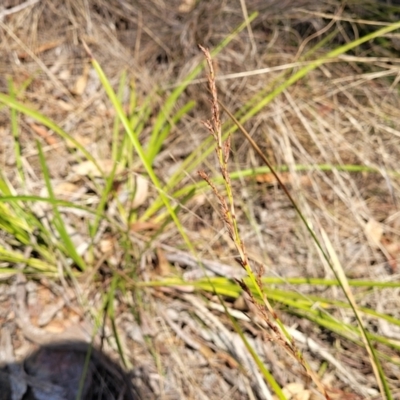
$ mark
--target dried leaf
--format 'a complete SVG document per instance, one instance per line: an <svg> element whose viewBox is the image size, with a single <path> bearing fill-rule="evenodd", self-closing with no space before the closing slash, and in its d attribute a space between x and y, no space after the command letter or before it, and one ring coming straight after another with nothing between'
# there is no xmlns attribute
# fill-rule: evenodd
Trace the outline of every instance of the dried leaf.
<svg viewBox="0 0 400 400"><path fill-rule="evenodd" d="M191 12L194 8L196 4L196 1L194 0L183 0L179 6L178 9L179 12L183 13L187 13Z"/></svg>
<svg viewBox="0 0 400 400"><path fill-rule="evenodd" d="M304 392L308 392L304 388L304 383L298 382L292 382L285 386L282 390L282 391L287 399L295 400L308 400L310 395L310 393L307 395L309 396L305 398L303 394ZM299 395L303 396L303 397L298 397Z"/></svg>
<svg viewBox="0 0 400 400"><path fill-rule="evenodd" d="M396 273L398 268L397 265L397 259L399 255L400 251L400 243L396 241L397 242L393 242L388 238L384 237L381 239L381 243L384 249L386 250L385 255L387 258L388 264L390 268L392 273Z"/></svg>
<svg viewBox="0 0 400 400"><path fill-rule="evenodd" d="M81 76L79 76L74 85L73 89L71 90L73 94L80 96L83 94L86 88L88 80L89 72L89 66L85 65L83 72Z"/></svg>
<svg viewBox="0 0 400 400"><path fill-rule="evenodd" d="M371 218L365 226L364 230L367 237L370 243L373 247L378 248L380 247L380 244L383 233L383 228L382 224L381 224L372 218Z"/></svg>
<svg viewBox="0 0 400 400"><path fill-rule="evenodd" d="M62 100L58 100L57 103L58 107L63 110L66 111L70 112L74 110L74 105L70 103L66 103L68 102Z"/></svg>
<svg viewBox="0 0 400 400"><path fill-rule="evenodd" d="M143 177L144 176L138 175L136 177L136 181L135 194L132 206L132 208L136 208L143 204L146 200L148 196L148 180Z"/></svg>
<svg viewBox="0 0 400 400"><path fill-rule="evenodd" d="M64 39L60 39L56 40L45 43L42 44L32 51L36 55L37 55L41 53L52 49L56 47L57 47L63 43ZM25 52L21 52L17 54L20 59L24 59L30 57L31 56L27 53Z"/></svg>
<svg viewBox="0 0 400 400"><path fill-rule="evenodd" d="M165 276L169 275L170 271L170 265L166 257L164 252L161 248L157 248L156 250L157 258L156 270L157 274L161 276Z"/></svg>
<svg viewBox="0 0 400 400"><path fill-rule="evenodd" d="M308 175L299 175L293 176L291 173L287 172L282 172L284 173L279 173L279 176L281 180L284 185L290 185L292 184L294 179L298 180L301 185L304 186L309 186L311 185L311 181ZM262 174L256 175L256 181L259 183L264 183L268 185L272 185L277 184L277 181L275 177L272 173L265 173L267 174Z"/></svg>
<svg viewBox="0 0 400 400"><path fill-rule="evenodd" d="M233 305L235 309L242 311L248 311L249 309L249 308L243 296L241 294L235 301Z"/></svg>
<svg viewBox="0 0 400 400"><path fill-rule="evenodd" d="M63 299L59 299L56 303L50 303L45 305L42 310L37 322L38 326L41 327L48 325L58 312L59 311L64 307L65 303Z"/></svg>
<svg viewBox="0 0 400 400"><path fill-rule="evenodd" d="M102 177L101 173L95 165L90 161L88 160L83 162L72 167L73 172L81 176L85 176ZM110 174L112 170L114 162L110 159L103 159L101 160L97 160L97 162L104 173L106 175ZM117 166L116 174L120 173L122 172L122 168Z"/></svg>
<svg viewBox="0 0 400 400"><path fill-rule="evenodd" d="M61 182L61 183L55 186L54 187L54 195L58 198L69 198L79 192L80 188L79 186L74 184L70 182Z"/></svg>
<svg viewBox="0 0 400 400"><path fill-rule="evenodd" d="M86 147L92 143L92 139L90 137L81 135L82 134L76 133L74 135L74 139L80 144L85 147ZM76 147L74 143L72 141L68 140L66 142L68 148L73 149L77 148Z"/></svg>
<svg viewBox="0 0 400 400"><path fill-rule="evenodd" d="M53 136L51 134L47 129L42 126L38 125L34 123L29 123L29 125L34 132L45 140L47 144L52 145L53 145L57 143L57 139Z"/></svg>
<svg viewBox="0 0 400 400"><path fill-rule="evenodd" d="M115 243L115 239L111 238L105 238L107 239L102 239L99 244L100 250L103 254L107 253L111 253L114 249Z"/></svg>
<svg viewBox="0 0 400 400"><path fill-rule="evenodd" d="M148 194L148 180L140 175L135 175L135 183L133 197L132 199L132 193L125 188L121 188L119 191L118 196L120 202L125 205L131 209L135 209L142 205L147 200Z"/></svg>
<svg viewBox="0 0 400 400"><path fill-rule="evenodd" d="M131 224L130 231L133 232L153 231L159 229L160 225L152 222L140 221L138 221Z"/></svg>

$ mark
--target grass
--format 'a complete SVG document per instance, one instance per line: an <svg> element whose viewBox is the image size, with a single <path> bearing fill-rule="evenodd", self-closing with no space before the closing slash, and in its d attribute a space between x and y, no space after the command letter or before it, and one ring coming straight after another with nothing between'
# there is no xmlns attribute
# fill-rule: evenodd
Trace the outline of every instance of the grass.
<svg viewBox="0 0 400 400"><path fill-rule="evenodd" d="M204 124L211 134L202 138L195 151L184 156L172 173L167 174L156 163L174 133L195 110L197 99L186 99L185 92L205 68L206 62L199 62L158 107L154 101L156 89L143 98L125 70L117 81L112 83L88 45L84 46L114 114L110 148L111 168L107 169L79 140L28 102L31 78L19 85L9 79L8 94L0 94L0 104L8 109L17 176L12 183L5 173L0 174L0 230L3 234L0 244L0 273L7 279L22 272L31 279L67 280L79 287L82 279L89 279L91 289L79 299L94 321L93 336L109 327L109 340L127 368L132 364L119 318L121 308L127 308L139 323L145 325L155 303L151 299L172 294L188 304L187 292L191 292L210 309L218 309L221 317L241 341L242 353L235 353L230 344L217 346L218 338L207 351L204 345L206 334L226 335L233 342L233 333L227 333L199 306L190 308L192 332L201 332L194 342L166 316L165 322L185 344L203 354L224 352L243 365L246 353L252 358L244 367L251 370L259 392L271 399L270 389L278 399L290 399L279 375L257 345L249 325L288 355L306 373L322 396L329 399L331 391L308 348L297 345L292 333L301 321L310 321L309 335L329 334L361 353L372 372L373 380L366 389L355 371L355 383L344 387L366 397L396 398L396 384L392 374L400 368L398 340L370 328L377 325L400 326L399 316L367 305L368 300L386 291L396 291L400 284L375 278L350 279L341 248L332 238L345 225L337 215L345 206L353 212L353 199L364 198L355 189L353 198L347 192L360 176L376 181L382 175L397 194L398 165L385 158L374 160L375 154L344 160L339 152L341 140L332 138L332 126L319 116L325 111L315 111L320 104L349 118L335 134L351 149L350 127L362 135L368 135L357 122L357 115L376 121L374 130L383 125L390 133L396 130L396 116L390 108L380 108L372 97L366 106L346 88L333 80L331 91L337 90L355 109L340 110L340 102L332 105L325 96L313 102L302 92L315 72L328 77L334 62L343 65L344 53L362 51L362 46L399 29L398 21L341 45L332 45L339 32L332 28L298 60L307 64L285 70L242 102L235 111L221 104L227 119L221 122L212 59L219 57L258 16L254 13L209 53L203 48L211 73L212 119ZM247 249L245 227L259 225L253 209L241 199L241 184L257 192L266 179L276 193L283 210L296 210L297 216L275 216L277 223L292 225L293 242L306 246L315 267L325 271L317 277L268 276L269 265L255 262ZM94 165L86 177L96 201L58 199L42 141L35 142L45 195L31 193L21 141L22 118L30 118L58 135L59 139L77 150L76 159ZM210 243L196 232L196 221L202 221L224 249L215 252L218 258L236 259L243 271L230 267L235 277L211 274L206 255ZM171 242L197 265L202 276L188 281L181 269L163 260L163 242ZM144 343L161 377L168 374L159 345L152 334L144 334ZM263 115L268 107L272 108L273 125L261 127L268 135L249 132L250 123ZM348 62L357 72L361 83L370 82L359 65L376 69L374 62L357 55ZM207 198L215 216L219 213L224 224L199 211L206 204L201 198ZM307 176L317 198L311 201L312 191L299 185L299 173ZM92 306L89 292L99 288L101 302L99 307ZM339 200L329 203L322 188L329 186ZM138 267L139 263L154 264L159 272L154 274ZM327 204L322 219L309 204ZM277 110L285 109L281 99L285 96L292 112L282 117ZM353 218L362 226L363 219L372 218L364 209ZM389 139L379 137L382 153L394 143ZM234 303L245 298L245 313L235 310ZM175 359L181 358L175 339L170 338ZM114 250L99 251L101 246L111 246L121 256L113 261ZM144 179L151 188L148 195L138 176ZM303 104L292 103L296 93L302 96ZM268 159L267 139L275 151ZM293 135L294 127L310 136ZM192 174L201 168L202 181ZM321 43L332 50L323 53ZM261 159L266 164L261 166L253 159Z"/></svg>

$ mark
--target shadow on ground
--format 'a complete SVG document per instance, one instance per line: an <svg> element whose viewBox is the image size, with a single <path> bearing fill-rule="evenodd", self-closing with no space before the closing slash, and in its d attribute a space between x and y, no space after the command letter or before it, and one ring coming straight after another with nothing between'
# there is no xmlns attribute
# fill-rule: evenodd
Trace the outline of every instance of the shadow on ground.
<svg viewBox="0 0 400 400"><path fill-rule="evenodd" d="M130 377L119 365L104 354L84 342L60 342L42 346L20 363L11 363L0 367L0 400L9 400L13 399L24 400L74 400L78 398L87 400L94 399L111 400L115 399L134 400L143 398L137 388L133 387Z"/></svg>

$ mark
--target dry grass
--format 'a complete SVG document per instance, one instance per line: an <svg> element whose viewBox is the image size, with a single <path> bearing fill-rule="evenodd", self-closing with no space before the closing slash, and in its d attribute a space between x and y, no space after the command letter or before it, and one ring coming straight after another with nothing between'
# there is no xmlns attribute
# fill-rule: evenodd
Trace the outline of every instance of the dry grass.
<svg viewBox="0 0 400 400"><path fill-rule="evenodd" d="M151 124L164 103L166 96L202 58L197 43L213 48L244 20L242 2L250 15L255 9L261 13L248 30L244 30L214 59L219 97L232 112L244 110L248 100L265 89L270 91L308 60L305 53L336 29L337 33L324 45L330 49L377 28L357 21L361 19L388 21L392 14L350 0L347 7L339 7L336 1L298 1L295 8L285 1L200 2L189 12L191 1L137 1L133 7L128 1L82 0L58 1L42 0L29 7L3 17L0 23L0 92L9 92L9 76L21 101L49 117L70 134L98 160L111 160L115 114L79 40L84 39L115 88L124 69L135 84L138 109L145 104L147 94L152 94ZM103 221L96 234L91 252L84 251L90 240L87 214L63 210L63 215L84 261L92 267L75 278L59 279L33 274L27 276L27 309L32 325L41 327L37 337L31 337L14 316L16 284L14 275L2 275L0 315L1 338L7 330L13 355L18 361L31 350L29 343L47 339L50 332L59 341L72 331L76 339L89 340L92 334L108 353L122 353L144 398L177 399L273 398L269 389L215 295L211 291L198 292L195 285L140 288L137 283L180 277L189 282L205 274L173 226L155 235L161 221L155 217L130 224L130 234L124 237L119 205L110 198L106 212L109 224ZM398 37L391 37L365 44L352 52L326 63L289 88L244 125L278 171L284 166L288 169L280 175L315 231L327 233L348 278L394 282L400 278L397 263L400 251L398 206L400 161L399 41ZM318 302L314 297L344 301L344 296L336 286L292 285L289 278L333 278L332 273L272 175L261 171L232 181L238 224L251 262L264 268L265 276L286 280L285 288L315 302L315 308L327 309L337 320L354 323L354 317L350 310ZM19 115L19 140L26 179L23 185L19 176L8 108L0 109L0 170L19 194L45 195L45 185L35 140L40 140L57 197L85 206L100 203L99 185L87 170L82 170L83 159L77 149L31 118ZM366 350L284 304L275 301L274 306L312 369L317 372L332 399L378 398L376 383ZM209 274L241 278L241 269L235 260L237 253L220 219L218 201L210 191L200 191L183 205L178 217ZM189 85L175 107L193 98L197 105L173 128L153 164L158 177L164 184L209 135L200 122L208 118L209 103L205 77ZM256 320L242 297L227 297L226 306L281 387L314 399L320 398L301 367L276 344L265 340L262 321ZM398 288L382 289L353 288L359 307L368 307L400 319ZM259 168L262 164L253 149L239 133L233 133L231 171ZM399 371L398 350L390 349L385 354L393 359L382 364L394 397L400 395L396 388ZM370 316L365 319L369 330L397 342L400 338L398 327ZM142 165L134 160L129 169L117 172L116 186L122 190L128 176L143 174ZM0 232L0 246L30 255L29 246L22 246L8 233ZM157 197L157 190L151 185L138 211L139 217ZM211 154L204 162L205 169L218 173L217 158ZM51 213L51 207L38 202L32 209L43 218ZM124 277L126 290L110 291L115 276ZM115 326L102 319L111 302L114 310ZM180 188L199 180L195 171L188 171ZM151 134L152 124L143 128L140 141L146 144ZM121 95L126 109L129 102L126 88ZM318 48L311 59L326 52ZM68 268L59 261L56 271ZM9 1L5 7L25 2Z"/></svg>

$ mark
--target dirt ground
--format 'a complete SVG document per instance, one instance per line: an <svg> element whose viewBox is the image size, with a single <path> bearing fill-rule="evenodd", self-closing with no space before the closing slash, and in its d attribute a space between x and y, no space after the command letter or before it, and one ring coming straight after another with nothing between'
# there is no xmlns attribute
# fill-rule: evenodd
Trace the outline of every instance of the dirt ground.
<svg viewBox="0 0 400 400"><path fill-rule="evenodd" d="M16 88L31 80L22 101L45 115L67 131L98 160L110 160L114 112L81 44L84 40L116 89L123 70L134 83L139 105L152 93L154 120L169 94L203 58L197 44L214 48L256 10L259 16L229 43L215 59L219 96L230 110L237 111L266 86L274 89L280 66L298 62L303 54L325 36L325 29L332 20L338 34L320 54L379 28L364 21L393 22L400 14L391 8L381 8L396 2L341 1L273 0L214 1L168 0L132 1L122 0L3 0L0 4L0 91L8 94L11 80ZM331 63L326 63L289 88L244 125L275 166L288 166L282 177L315 229L327 233L348 278L397 282L400 276L397 264L400 252L399 179L387 171L400 171L400 123L399 68L400 39L398 35L387 38L389 45L371 41ZM139 303L135 294L120 293L115 297L116 321L120 342L115 341L113 327L93 318L103 306L101 293L111 284L111 274L100 245L109 246L114 232L108 227L99 233L99 250L94 256L99 279L86 275L73 282L45 277L6 276L0 280L0 363L17 366L35 349L55 341L90 341L95 331L95 344L128 370L140 399L270 399L274 398L214 295L170 288L142 290ZM279 185L267 174L259 174L253 179L234 180L239 225L251 259L263 266L268 277L333 278ZM39 195L45 194L36 140L41 142L54 187L61 198L89 203L96 193L96 186L79 168L83 161L75 149L28 116L20 116L20 144L28 180L25 188L21 188L17 169L8 108L0 109L0 169L17 193ZM380 398L366 350L285 307L277 308L314 371L319 371L332 399ZM240 278L241 270L235 262L235 253L219 215L217 200L208 191L186 203L181 222L210 270L215 263L224 276ZM175 107L194 99L197 105L174 127L155 161L156 172L167 181L184 159L195 151L208 134L201 121L209 117L209 99L204 73L187 88ZM135 233L132 240L137 248L145 249L138 259L134 250L130 260L138 265L138 277L144 281L176 274L189 280L202 272L184 248L176 229L170 229L146 247L147 231ZM265 340L261 327L253 323L232 301L232 307L253 346L259 351L271 372L290 399L322 399L299 364L289 358L278 344ZM355 291L359 304L400 319L399 288L364 290ZM232 169L256 168L262 165L251 146L236 132L232 138ZM396 362L383 365L394 395L400 400L400 374L399 353L392 349L389 355ZM343 301L344 297L338 288L286 285L306 296L321 296ZM372 319L365 322L370 330L399 342L400 328L381 324ZM301 170L298 166L362 165L379 172L315 168ZM77 247L86 239L80 216L69 219L77 234ZM354 322L351 312L340 308L331 312L337 319ZM0 233L0 245L29 252ZM217 161L212 154L200 167L215 171ZM199 179L195 170L189 172L182 186ZM124 258L123 248L116 249L112 257L116 264ZM151 124L144 128L141 142L149 141ZM150 186L147 206L157 194ZM38 207L37 212L45 214L49 209ZM122 346L125 360L117 355Z"/></svg>

